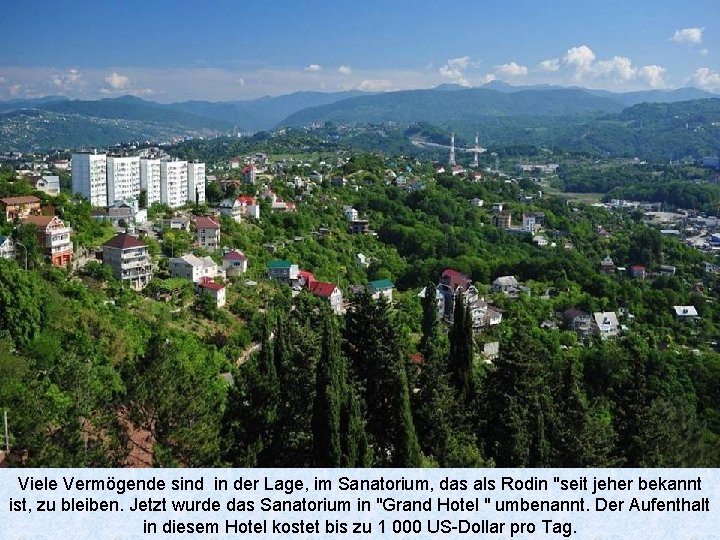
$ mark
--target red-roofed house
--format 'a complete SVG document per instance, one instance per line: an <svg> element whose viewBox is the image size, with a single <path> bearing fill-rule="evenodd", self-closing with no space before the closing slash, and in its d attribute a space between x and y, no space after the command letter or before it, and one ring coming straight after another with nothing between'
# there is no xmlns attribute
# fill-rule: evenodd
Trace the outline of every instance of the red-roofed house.
<svg viewBox="0 0 720 540"><path fill-rule="evenodd" d="M239 203L241 215L246 217L260 220L260 207L255 197L245 195L237 197L237 202Z"/></svg>
<svg viewBox="0 0 720 540"><path fill-rule="evenodd" d="M217 283L211 278L207 277L203 277L196 285L197 289L200 294L206 294L214 298L217 307L222 307L226 304L225 290L225 286Z"/></svg>
<svg viewBox="0 0 720 540"><path fill-rule="evenodd" d="M642 265L632 265L630 268L631 276L634 278L641 279L645 279L646 275L646 267Z"/></svg>
<svg viewBox="0 0 720 540"><path fill-rule="evenodd" d="M34 196L19 196L15 197L9 197L0 199L0 205L2 205L6 217L6 221L11 222L16 219L23 219L34 214L40 214L41 209L40 206L41 200Z"/></svg>
<svg viewBox="0 0 720 540"><path fill-rule="evenodd" d="M72 230L70 227L66 227L63 221L56 216L30 215L23 220L23 224L32 224L37 228L38 236L40 243L44 248L46 253L50 258L52 265L59 267L67 265L72 261L73 253L73 245L70 237Z"/></svg>
<svg viewBox="0 0 720 540"><path fill-rule="evenodd" d="M112 267L114 277L122 282L127 282L133 290L141 290L152 280L152 265L147 246L130 234L121 233L103 244L103 264Z"/></svg>
<svg viewBox="0 0 720 540"><path fill-rule="evenodd" d="M298 284L312 290L315 285L317 281L315 277L311 272L303 270L298 271Z"/></svg>
<svg viewBox="0 0 720 540"><path fill-rule="evenodd" d="M459 287L462 291L466 291L472 283L470 279L459 271L452 269L445 269L441 275L441 284L448 286L453 293L457 291Z"/></svg>
<svg viewBox="0 0 720 540"><path fill-rule="evenodd" d="M341 290L336 284L325 282L315 281L313 286L309 288L313 294L320 297L328 300L331 308L334 313L339 314L343 313L343 299Z"/></svg>
<svg viewBox="0 0 720 540"><path fill-rule="evenodd" d="M220 224L212 218L204 216L196 217L195 223L196 231L196 241L199 246L205 249L213 251L219 249L220 239Z"/></svg>
<svg viewBox="0 0 720 540"><path fill-rule="evenodd" d="M256 168L254 163L250 163L243 168L243 179L245 183L255 184L256 180Z"/></svg>
<svg viewBox="0 0 720 540"><path fill-rule="evenodd" d="M232 250L223 255L223 267L226 271L226 275L230 277L238 276L243 274L247 271L248 265L248 258L241 250Z"/></svg>

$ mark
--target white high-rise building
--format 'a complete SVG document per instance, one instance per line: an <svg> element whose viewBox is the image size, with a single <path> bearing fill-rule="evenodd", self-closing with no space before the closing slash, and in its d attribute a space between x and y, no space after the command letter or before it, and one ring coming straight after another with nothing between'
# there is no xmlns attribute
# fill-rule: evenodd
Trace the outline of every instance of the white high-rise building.
<svg viewBox="0 0 720 540"><path fill-rule="evenodd" d="M140 157L125 157L107 156L107 188L108 202L111 206L114 202L132 198L138 200L140 192Z"/></svg>
<svg viewBox="0 0 720 540"><path fill-rule="evenodd" d="M188 200L187 161L161 161L160 189L161 193L161 202L167 204L173 208L185 205Z"/></svg>
<svg viewBox="0 0 720 540"><path fill-rule="evenodd" d="M205 163L193 162L188 162L187 169L188 191L188 200L191 202L200 204L205 202L205 185L206 181L205 168Z"/></svg>
<svg viewBox="0 0 720 540"><path fill-rule="evenodd" d="M161 162L159 159L141 158L140 163L140 182L141 190L145 190L147 195L147 207L149 208L152 204L161 202Z"/></svg>
<svg viewBox="0 0 720 540"><path fill-rule="evenodd" d="M72 166L72 186L73 194L79 193L90 201L93 206L100 207L108 207L106 170L107 166L107 155L88 152L80 152L72 155L71 168Z"/></svg>

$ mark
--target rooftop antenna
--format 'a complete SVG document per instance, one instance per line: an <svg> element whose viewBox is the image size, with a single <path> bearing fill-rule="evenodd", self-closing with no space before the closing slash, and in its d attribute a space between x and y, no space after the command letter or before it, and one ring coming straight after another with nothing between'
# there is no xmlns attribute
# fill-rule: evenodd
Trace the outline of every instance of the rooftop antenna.
<svg viewBox="0 0 720 540"><path fill-rule="evenodd" d="M455 132L451 133L451 142L449 158L448 162L450 166L452 166L456 165L455 150L455 140L454 133Z"/></svg>
<svg viewBox="0 0 720 540"><path fill-rule="evenodd" d="M471 165L472 168L478 168L479 166L479 155L480 151L479 144L479 137L478 133L476 133L475 142L475 146L473 150L474 152L474 157L473 161Z"/></svg>

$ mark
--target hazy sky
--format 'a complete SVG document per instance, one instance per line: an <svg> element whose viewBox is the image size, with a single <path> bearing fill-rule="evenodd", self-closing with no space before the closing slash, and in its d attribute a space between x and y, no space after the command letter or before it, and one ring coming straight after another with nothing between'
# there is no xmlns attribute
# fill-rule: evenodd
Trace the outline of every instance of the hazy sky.
<svg viewBox="0 0 720 540"><path fill-rule="evenodd" d="M330 0L142 1L82 1L32 0L3 7L0 40L0 99L62 94L74 98L109 97L130 94L164 102L192 99L235 100L307 90L333 91L355 89L375 91L431 87L445 82L476 86L497 78L515 85L545 83L623 90L692 86L720 92L720 0L599 0L540 0L454 1Z"/></svg>

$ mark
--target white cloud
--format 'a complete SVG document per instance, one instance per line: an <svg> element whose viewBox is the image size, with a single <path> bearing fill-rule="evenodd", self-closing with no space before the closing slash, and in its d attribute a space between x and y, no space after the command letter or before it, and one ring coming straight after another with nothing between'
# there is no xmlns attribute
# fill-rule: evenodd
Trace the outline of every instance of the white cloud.
<svg viewBox="0 0 720 540"><path fill-rule="evenodd" d="M626 57L616 56L609 60L598 61L594 66L591 66L590 70L594 76L617 78L626 81L632 79L636 76L637 71L632 65L632 61Z"/></svg>
<svg viewBox="0 0 720 540"><path fill-rule="evenodd" d="M113 72L108 76L104 79L107 84L111 90L119 91L129 89L131 86L131 79L128 77L115 72Z"/></svg>
<svg viewBox="0 0 720 540"><path fill-rule="evenodd" d="M390 80L384 79L376 79L372 80L364 80L359 83L356 88L359 90L364 91L375 92L386 91L392 88L393 84Z"/></svg>
<svg viewBox="0 0 720 540"><path fill-rule="evenodd" d="M693 27L689 28L680 29L676 30L673 35L670 39L675 42L681 43L698 44L702 43L703 37L704 28Z"/></svg>
<svg viewBox="0 0 720 540"><path fill-rule="evenodd" d="M352 73L352 69L348 66L344 65L342 65L338 68L338 72L344 75L348 75Z"/></svg>
<svg viewBox="0 0 720 540"><path fill-rule="evenodd" d="M700 88L707 90L720 90L720 72L713 72L707 67L701 67L689 78L688 82L695 85Z"/></svg>
<svg viewBox="0 0 720 540"><path fill-rule="evenodd" d="M560 62L559 58L554 58L552 59L544 60L539 63L538 67L541 71L550 72L555 72L559 71L560 67Z"/></svg>
<svg viewBox="0 0 720 540"><path fill-rule="evenodd" d="M322 67L318 64L311 64L304 68L305 71L310 72L317 72L321 71Z"/></svg>
<svg viewBox="0 0 720 540"><path fill-rule="evenodd" d="M480 84L487 84L497 79L496 75L492 73L489 73L480 78Z"/></svg>
<svg viewBox="0 0 720 540"><path fill-rule="evenodd" d="M611 82L616 87L627 88L627 83L640 81L653 88L663 87L667 84L664 78L667 69L658 65L649 65L638 67L633 66L631 58L621 56L616 56L606 60L596 60L596 55L588 46L584 45L569 49L563 59L565 65L574 70L574 80L582 83L590 80Z"/></svg>
<svg viewBox="0 0 720 540"><path fill-rule="evenodd" d="M468 68L477 66L478 62L472 62L469 56L464 56L447 60L446 64L440 67L438 71L443 78L449 79L462 86L471 86L465 75L464 71Z"/></svg>
<svg viewBox="0 0 720 540"><path fill-rule="evenodd" d="M59 72L53 73L50 80L55 87L64 91L70 91L79 86L83 86L82 75L78 69L70 69L65 72Z"/></svg>
<svg viewBox="0 0 720 540"><path fill-rule="evenodd" d="M9 94L14 97L19 96L23 88L24 87L20 84L14 84L9 87Z"/></svg>
<svg viewBox="0 0 720 540"><path fill-rule="evenodd" d="M707 56L709 52L710 51L706 48L703 48L698 51L701 56Z"/></svg>
<svg viewBox="0 0 720 540"><path fill-rule="evenodd" d="M497 66L497 73L511 77L522 76L526 75L528 72L528 67L520 65L515 62L510 62L510 63Z"/></svg>
<svg viewBox="0 0 720 540"><path fill-rule="evenodd" d="M567 51L564 57L564 62L575 69L575 75L580 80L585 72L589 71L596 57L594 52L587 45L580 45L582 46L572 48Z"/></svg>
<svg viewBox="0 0 720 540"><path fill-rule="evenodd" d="M0 84L4 84L6 81L6 79L5 78L0 76Z"/></svg>
<svg viewBox="0 0 720 540"><path fill-rule="evenodd" d="M666 83L664 79L664 75L666 71L666 68L656 65L647 65L638 69L638 77L647 83L651 88L657 88L666 86Z"/></svg>

